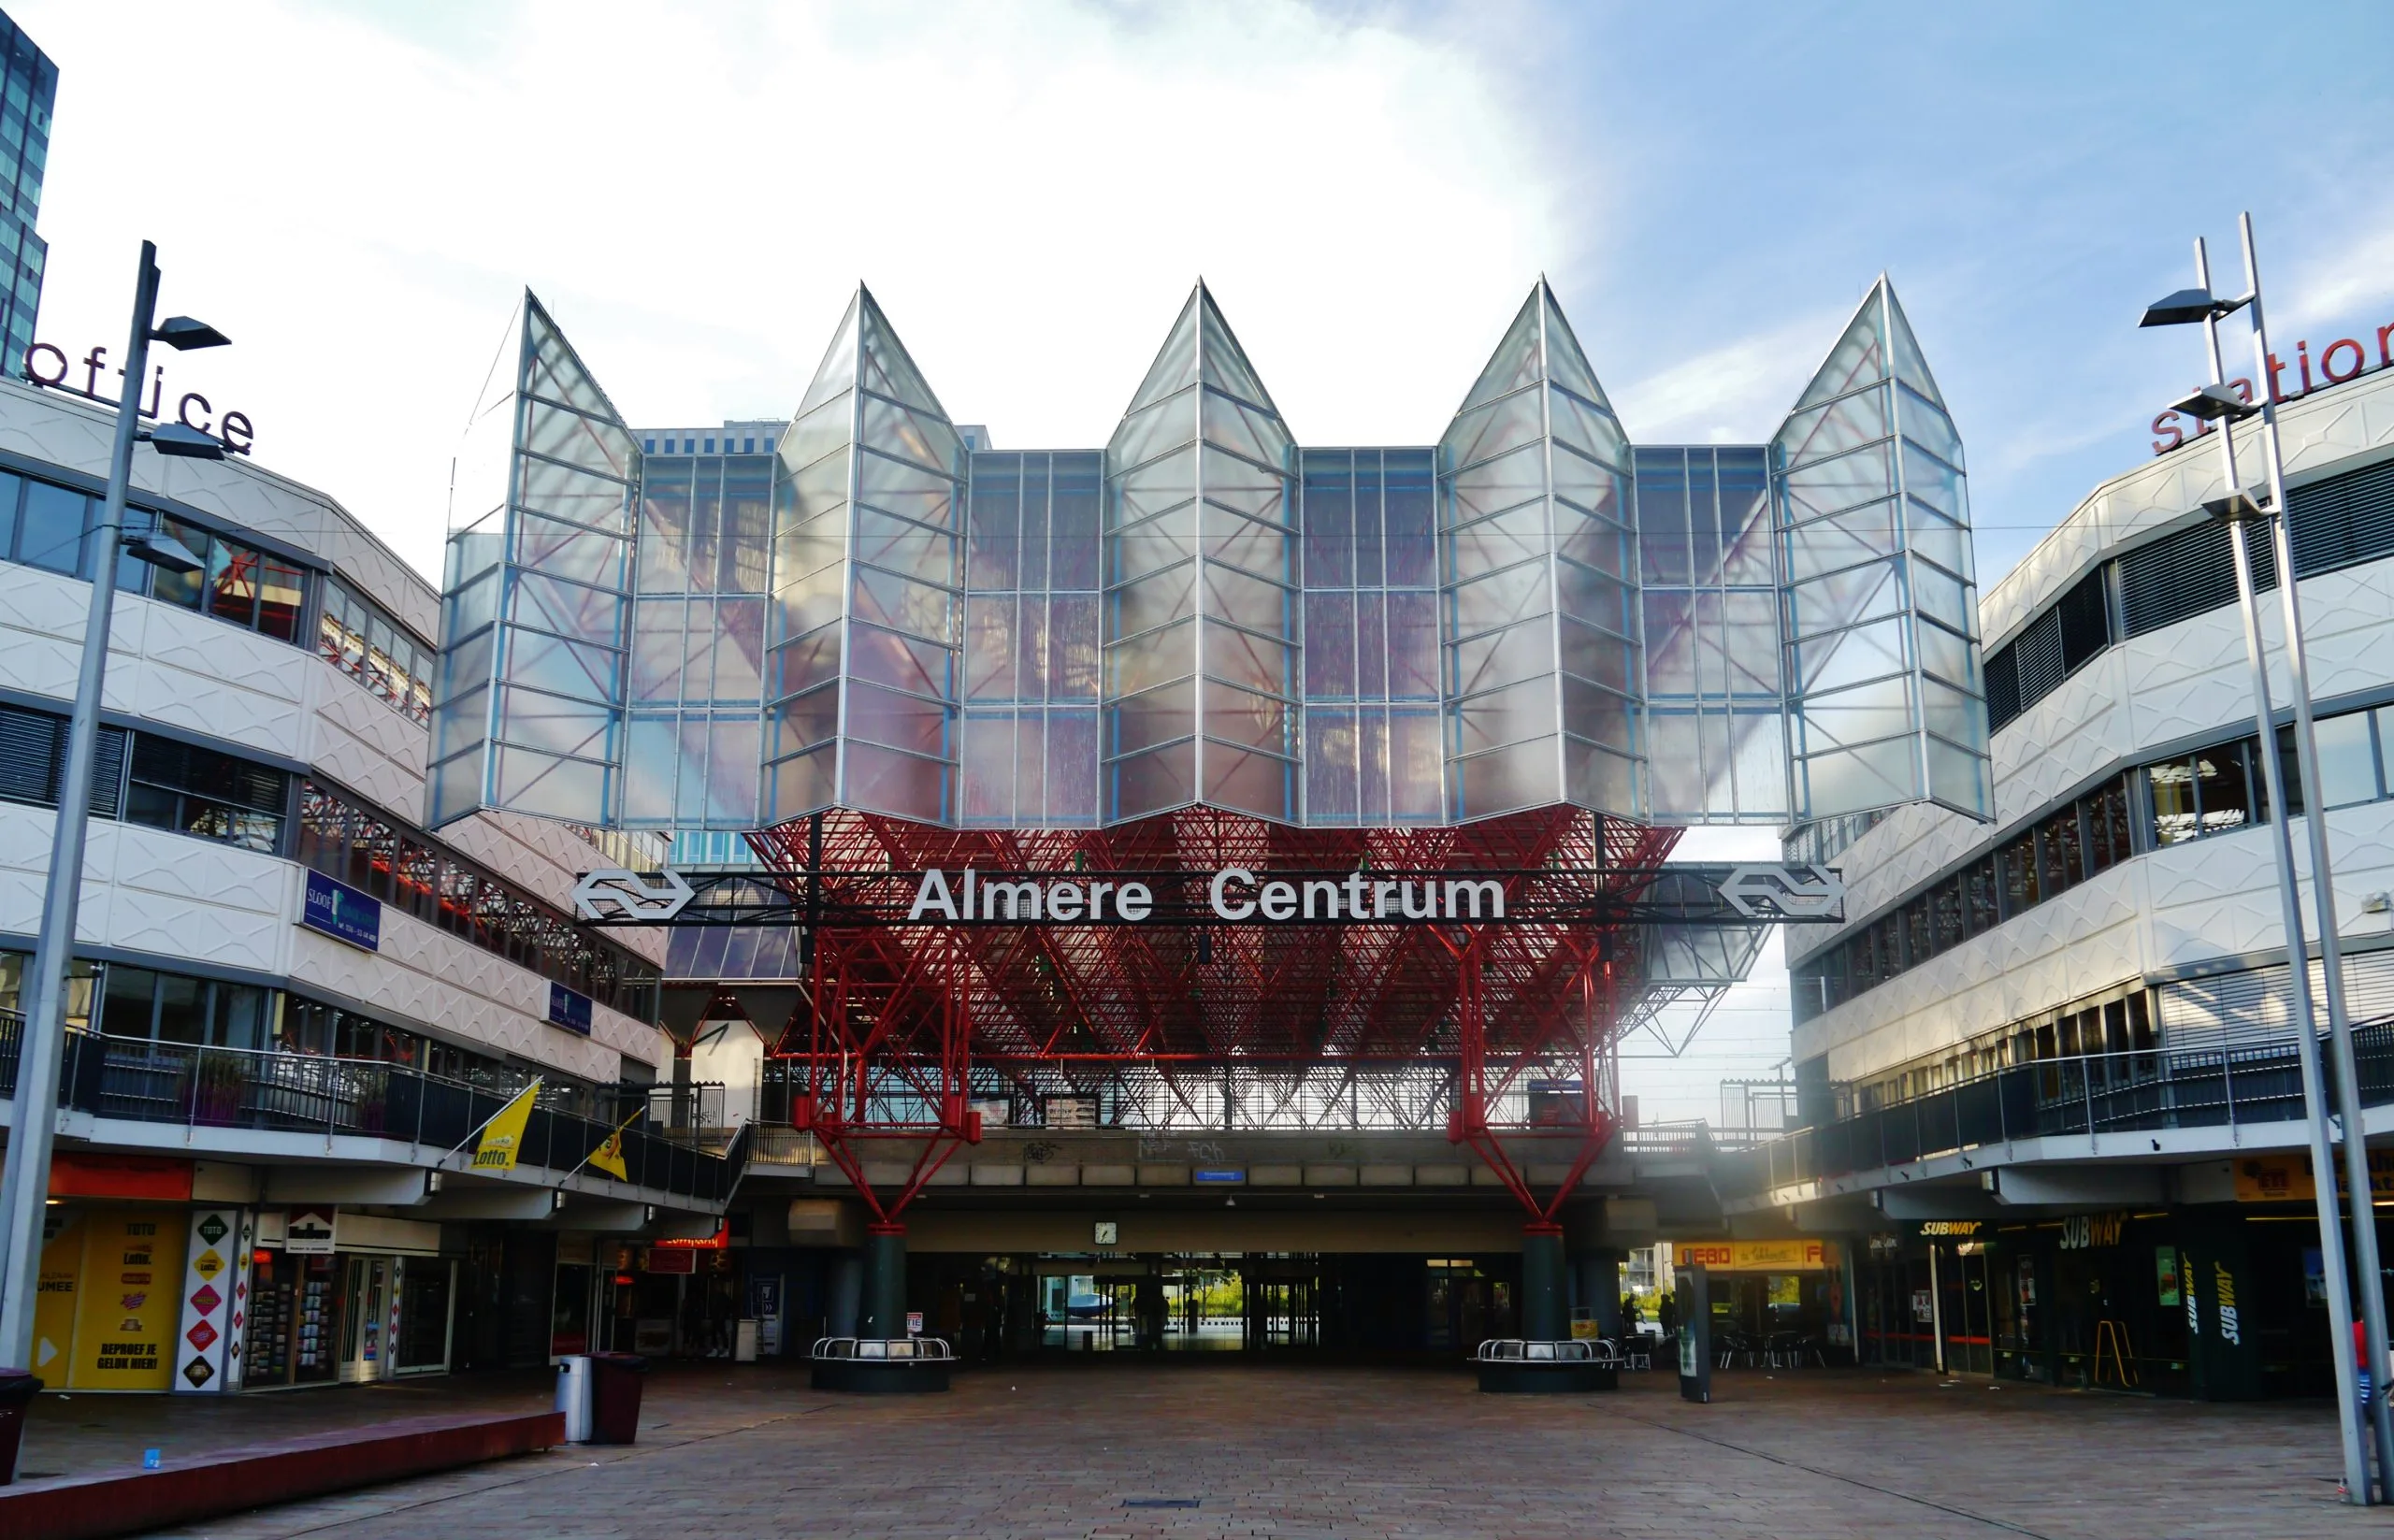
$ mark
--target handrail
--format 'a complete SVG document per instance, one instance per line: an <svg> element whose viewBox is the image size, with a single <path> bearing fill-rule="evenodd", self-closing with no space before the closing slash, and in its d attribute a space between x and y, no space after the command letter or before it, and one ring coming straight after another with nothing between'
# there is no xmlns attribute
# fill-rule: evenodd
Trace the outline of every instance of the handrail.
<svg viewBox="0 0 2394 1540"><path fill-rule="evenodd" d="M285 1051L202 1046L69 1031L61 1067L60 1106L99 1118L139 1123L381 1138L411 1144L418 1156L459 1149L530 1080L494 1087L431 1073L407 1065ZM741 1134L721 1156L637 1120L626 1125L613 1107L593 1109L598 1116L536 1101L519 1147L519 1163L563 1174L584 1169L587 1158L620 1130L627 1185L714 1205L729 1200L748 1146ZM0 1012L0 1096L12 1095L22 1032L22 1015Z"/></svg>
<svg viewBox="0 0 2394 1540"><path fill-rule="evenodd" d="M1473 1357L1479 1361L1565 1362L1619 1362L1620 1355L1617 1344L1607 1338L1545 1341L1527 1339L1488 1339L1479 1344Z"/></svg>
<svg viewBox="0 0 2394 1540"><path fill-rule="evenodd" d="M809 1357L818 1360L850 1360L893 1362L952 1360L955 1357L951 1345L945 1338L930 1337L873 1338L827 1336L815 1339Z"/></svg>
<svg viewBox="0 0 2394 1540"><path fill-rule="evenodd" d="M1712 1167L1715 1187L1725 1198L1752 1197L1822 1179L1892 1167L2021 1139L2285 1123L2302 1116L2304 1101L2297 1043L2290 1036L2273 1043L2208 1049L2162 1048L2038 1059L1977 1075L1922 1095L1803 1129L1742 1151L1713 1149ZM2354 1028L2359 1098L2366 1106L2394 1103L2394 1017L2381 1017Z"/></svg>

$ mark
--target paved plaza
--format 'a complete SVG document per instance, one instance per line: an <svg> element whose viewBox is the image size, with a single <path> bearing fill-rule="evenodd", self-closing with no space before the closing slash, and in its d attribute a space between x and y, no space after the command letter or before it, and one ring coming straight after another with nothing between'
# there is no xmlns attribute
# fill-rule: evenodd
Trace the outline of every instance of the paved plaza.
<svg viewBox="0 0 2394 1540"><path fill-rule="evenodd" d="M2321 1403L2202 1404L1847 1371L1723 1374L1711 1406L1680 1403L1667 1374L1632 1375L1618 1395L1550 1399L1481 1396L1459 1371L1194 1363L1050 1366L965 1374L947 1397L862 1399L815 1393L785 1369L675 1367L653 1376L639 1446L559 1451L172 1531L224 1540L506 1536L1278 1537L2051 1537L2055 1540L2394 1534L2394 1515L2338 1505L2329 1410ZM296 1393L210 1406L83 1397L42 1405L26 1462L36 1469L89 1469L162 1443L166 1457L376 1417L533 1403L537 1379L468 1379L411 1387Z"/></svg>

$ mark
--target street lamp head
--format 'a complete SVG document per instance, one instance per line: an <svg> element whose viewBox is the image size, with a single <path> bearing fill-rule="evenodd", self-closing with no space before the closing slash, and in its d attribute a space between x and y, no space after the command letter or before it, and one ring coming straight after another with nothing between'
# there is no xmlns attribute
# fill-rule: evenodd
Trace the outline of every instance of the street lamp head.
<svg viewBox="0 0 2394 1540"><path fill-rule="evenodd" d="M2227 385L2213 384L2199 387L2170 404L2170 410L2207 422L2225 419L2232 423L2256 414L2260 409L2246 402Z"/></svg>
<svg viewBox="0 0 2394 1540"><path fill-rule="evenodd" d="M186 351L228 345L231 339L209 324L185 316L176 316L160 323L151 333L151 338L180 351Z"/></svg>
<svg viewBox="0 0 2394 1540"><path fill-rule="evenodd" d="M2213 315L2214 299L2208 289L2189 288L2177 291L2147 306L2139 324L2142 328L2199 323Z"/></svg>
<svg viewBox="0 0 2394 1540"><path fill-rule="evenodd" d="M2228 300L2217 299L2206 289L2198 287L2177 291L2147 306L2139 324L2143 327L2196 324L2214 317L2225 317L2249 303L2249 296Z"/></svg>
<svg viewBox="0 0 2394 1540"><path fill-rule="evenodd" d="M2263 501L2254 494L2240 490L2221 497L2205 500L2201 505L2205 512L2214 520L2224 523L2236 524L2265 518L2268 511Z"/></svg>
<svg viewBox="0 0 2394 1540"><path fill-rule="evenodd" d="M216 437L180 424L163 424L140 433L159 453L169 456L222 460L226 453L224 443Z"/></svg>
<svg viewBox="0 0 2394 1540"><path fill-rule="evenodd" d="M206 564L175 536L154 525L150 528L128 532L123 542L124 553L129 556L174 573L188 575L203 571Z"/></svg>

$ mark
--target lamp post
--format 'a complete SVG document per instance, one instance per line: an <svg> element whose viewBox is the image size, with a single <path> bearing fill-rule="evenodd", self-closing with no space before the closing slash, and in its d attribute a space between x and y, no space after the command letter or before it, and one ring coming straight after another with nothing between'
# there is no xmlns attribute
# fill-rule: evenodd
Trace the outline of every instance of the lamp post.
<svg viewBox="0 0 2394 1540"><path fill-rule="evenodd" d="M204 323L179 316L152 327L160 275L153 243L142 243L121 398L111 452L104 512L86 540L92 586L30 994L21 1034L5 1183L0 1185L0 1365L32 1367L40 1255L65 1030L65 1012L67 966L74 943L105 669L121 549L139 559L186 571L197 570L198 562L155 525L125 535L125 508L134 443L146 439L159 453L181 457L223 458L222 441L177 424L142 428L139 407L152 339L181 350L223 345L229 339Z"/></svg>
<svg viewBox="0 0 2394 1540"><path fill-rule="evenodd" d="M2204 504L2206 511L2228 524L2256 703L2257 745L2274 817L2271 835L2287 940L2289 986L2300 1068L2337 1384L2347 1501L2370 1503L2369 1452L2375 1449L2381 1501L2394 1501L2394 1422L2388 1416L2387 1327L2365 1138L2341 962L2341 946L2311 705L2311 695L2252 223L2248 212L2239 216L2247 292L2226 301L2212 295L2205 242L2195 241L2198 288L2176 293L2148 308L2141 325L2203 324L2211 380L2177 405L2203 422L2217 422L2224 493ZM2257 522L2269 531L2281 598L2301 807L2307 824L2337 1106L2353 1218L2352 1254L2360 1282L2364 1341L2357 1357L2328 1104L2309 983L2309 949L2294 854L2291 811L2270 698L2267 664L2244 529ZM2226 384L2216 324L2222 317L2249 307L2260 402L2250 403ZM2265 505L2243 487L2237 471L2233 425L2257 414L2267 478ZM2366 1368L2376 1389L2364 1424L2355 1371Z"/></svg>

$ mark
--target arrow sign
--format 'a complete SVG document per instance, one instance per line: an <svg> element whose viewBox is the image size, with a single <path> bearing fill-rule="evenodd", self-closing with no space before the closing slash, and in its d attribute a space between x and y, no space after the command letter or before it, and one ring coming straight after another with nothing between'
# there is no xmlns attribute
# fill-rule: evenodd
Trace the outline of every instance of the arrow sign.
<svg viewBox="0 0 2394 1540"><path fill-rule="evenodd" d="M1814 865L1750 864L1734 867L1717 889L1723 900L1742 916L1760 919L1773 914L1783 919L1839 919L1845 890L1840 875L1828 868Z"/></svg>
<svg viewBox="0 0 2394 1540"><path fill-rule="evenodd" d="M625 919L661 922L672 919L694 897L693 887L677 872L668 869L660 873L661 882L654 885L638 873L623 869L604 869L583 874L571 891L577 915L585 920L606 919L609 904Z"/></svg>

